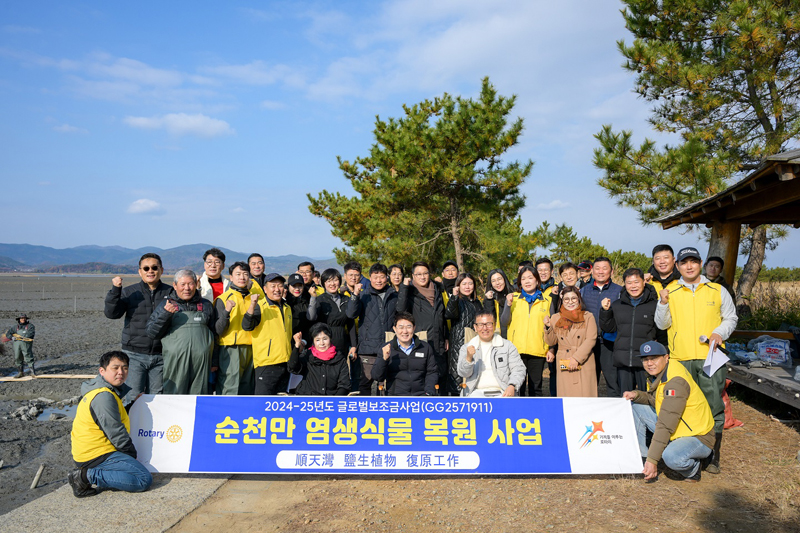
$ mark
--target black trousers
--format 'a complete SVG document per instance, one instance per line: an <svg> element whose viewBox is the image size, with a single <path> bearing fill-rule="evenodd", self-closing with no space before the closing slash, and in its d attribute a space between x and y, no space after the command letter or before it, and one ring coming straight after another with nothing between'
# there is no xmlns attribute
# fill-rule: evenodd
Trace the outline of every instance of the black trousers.
<svg viewBox="0 0 800 533"><path fill-rule="evenodd" d="M613 364L613 351L614 343L605 339L599 338L594 348L598 385L600 384L600 376L601 370L604 377L607 388L606 397L621 397L622 395L618 381L617 369Z"/></svg>
<svg viewBox="0 0 800 533"><path fill-rule="evenodd" d="M372 395L372 386L374 381L372 378L372 369L377 359L377 355L373 354L369 354L365 355L359 354L359 359L361 363L361 374L359 386L359 396L368 396Z"/></svg>
<svg viewBox="0 0 800 533"><path fill-rule="evenodd" d="M524 354L520 354L527 371L527 386L524 384L519 396L542 397L543 372L546 362L546 358Z"/></svg>
<svg viewBox="0 0 800 533"><path fill-rule="evenodd" d="M289 380L289 373L287 369L287 363L281 363L277 364L262 366L254 368L255 380L255 384L254 395L275 395L279 393L287 391Z"/></svg>
<svg viewBox="0 0 800 533"><path fill-rule="evenodd" d="M632 391L637 388L642 391L647 391L646 380L648 375L644 369L629 367L617 367L618 382L621 393L628 391Z"/></svg>

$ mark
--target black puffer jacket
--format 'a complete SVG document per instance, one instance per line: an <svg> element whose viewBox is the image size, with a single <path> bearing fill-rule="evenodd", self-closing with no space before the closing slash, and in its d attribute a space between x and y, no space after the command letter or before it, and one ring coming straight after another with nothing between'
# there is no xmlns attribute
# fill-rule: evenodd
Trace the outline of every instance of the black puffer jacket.
<svg viewBox="0 0 800 533"><path fill-rule="evenodd" d="M146 354L162 354L162 349L161 341L150 338L146 332L147 323L156 306L161 303L172 292L172 287L160 281L155 291L151 291L146 282L142 281L124 288L115 286L106 294L104 309L105 316L110 319L117 319L125 317L122 333L121 346L123 350Z"/></svg>
<svg viewBox="0 0 800 533"><path fill-rule="evenodd" d="M295 390L298 395L347 395L350 391L351 384L349 368L347 364L346 355L337 351L336 355L330 360L324 361L313 355L310 349L306 350L301 354L299 349L294 346L288 364L288 369L290 373L302 375L303 379Z"/></svg>
<svg viewBox="0 0 800 533"><path fill-rule="evenodd" d="M307 312L309 307L310 297L307 293L302 294L298 297L291 294L287 293L285 300L292 310L292 335L301 332L303 340L310 346L312 342L309 334L312 323L307 316Z"/></svg>
<svg viewBox="0 0 800 533"><path fill-rule="evenodd" d="M388 361L384 359L382 353L378 355L372 370L372 378L377 381L386 381L386 390L390 396L407 396L436 395L436 386L439 376L434 353L432 347L427 343L414 336L414 346L410 354L406 355L399 347L396 337L389 343L390 353Z"/></svg>
<svg viewBox="0 0 800 533"><path fill-rule="evenodd" d="M371 286L357 296L353 294L347 304L346 313L348 318L359 320L358 333L358 354L372 355L379 354L385 342L385 333L392 330L398 294L392 287L384 289L386 293L384 298L380 297L379 293Z"/></svg>
<svg viewBox="0 0 800 533"><path fill-rule="evenodd" d="M449 300L445 312L445 318L451 321L448 355L448 393L452 395L460 395L461 389L460 385L463 380L458 373L458 358L460 350L465 342L465 327L473 328L477 313L483 309L481 301L477 298L471 300L461 297L456 297Z"/></svg>
<svg viewBox="0 0 800 533"><path fill-rule="evenodd" d="M447 338L447 327L444 315L445 307L443 297L443 287L439 282L431 281L434 287L434 306L417 289L413 284L401 285L397 302L397 312L406 311L411 313L415 319L415 331L425 331L427 335L427 343L435 350L436 354L445 354L445 342Z"/></svg>
<svg viewBox="0 0 800 533"><path fill-rule="evenodd" d="M639 303L636 307L632 306L630 295L623 289L619 299L612 302L609 310L604 310L601 305L599 314L600 328L604 331L617 334L614 344L613 360L614 366L641 369L643 368L639 354L639 348L644 342L655 340L667 346L667 336L665 331L655 328L655 314L658 298L655 287L646 283Z"/></svg>
<svg viewBox="0 0 800 533"><path fill-rule="evenodd" d="M327 292L315 298L315 305L316 310L315 319L311 321L312 324L320 322L328 325L331 331L331 342L337 349L341 353L347 355L351 346L357 343L354 320L347 317L346 313L346 309L348 298L340 294L340 304L338 305L331 294Z"/></svg>

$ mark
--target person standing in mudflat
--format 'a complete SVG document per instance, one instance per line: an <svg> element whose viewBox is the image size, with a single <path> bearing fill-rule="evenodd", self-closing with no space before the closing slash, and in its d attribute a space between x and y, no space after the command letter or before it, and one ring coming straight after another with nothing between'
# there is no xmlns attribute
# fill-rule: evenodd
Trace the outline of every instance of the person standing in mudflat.
<svg viewBox="0 0 800 533"><path fill-rule="evenodd" d="M33 324L29 322L28 317L24 312L16 318L17 323L16 327L12 327L6 332L6 336L13 341L13 348L15 356L15 364L19 369L19 373L13 377L21 379L24 375L24 364L28 365L32 377L36 377L35 370L35 360L32 347L35 334L35 328Z"/></svg>
<svg viewBox="0 0 800 533"><path fill-rule="evenodd" d="M172 288L161 281L163 266L160 256L154 253L146 253L139 259L139 268L140 282L124 288L122 278L117 276L112 279L112 286L105 298L104 315L110 319L125 318L122 332L121 349L130 359L126 383L131 389L131 393L126 396L129 404L141 394L161 394L163 387L163 358L161 341L149 337L145 330L147 323L157 304L161 303L169 294Z"/></svg>

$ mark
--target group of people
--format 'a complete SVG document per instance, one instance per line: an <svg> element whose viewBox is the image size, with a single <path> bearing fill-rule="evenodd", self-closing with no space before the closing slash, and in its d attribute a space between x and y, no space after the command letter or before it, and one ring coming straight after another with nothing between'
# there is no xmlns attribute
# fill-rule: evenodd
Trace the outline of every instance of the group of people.
<svg viewBox="0 0 800 533"><path fill-rule="evenodd" d="M401 265L373 264L364 276L359 262L345 263L343 273L331 268L318 273L311 262L300 263L294 274L266 273L263 257L256 253L229 266L225 278L225 253L213 247L203 255L204 272L198 277L192 270L178 270L171 286L162 282L163 266L158 254L146 253L139 261L140 282L123 288L122 278L114 277L105 301L105 316L124 320L121 351L105 353L98 378L88 384L75 424L92 438L91 454L80 448L80 434L73 430L73 455L80 468L69 477L76 496L90 495L118 481L118 472L108 479L99 474L98 459L121 461L119 454L136 457L130 439L111 440L129 427L125 410L141 393L164 394L276 395L292 391L304 395L438 395L484 397L542 396L544 366L550 367L550 396L597 396L601 375L607 396L632 399L647 480L656 478L659 459L687 479L699 479L701 461L709 472L718 472L724 413L722 398L726 366L708 377L702 369L709 347L700 337L722 345L738 322L729 287L719 276L722 260L710 257L706 264L719 263L714 282L702 274L702 259L696 248L684 248L676 255L668 244L653 249L653 264L647 273L631 267L622 274L623 286L612 282L613 267L609 258L560 265L556 284L553 262L546 258L520 263L514 284L502 269L491 270L484 285L452 261L445 262L438 277L424 261L415 262L407 273ZM125 490L143 490L150 483L138 469L124 482ZM648 430L653 436L649 446L645 443ZM116 424L112 431L102 424Z"/></svg>

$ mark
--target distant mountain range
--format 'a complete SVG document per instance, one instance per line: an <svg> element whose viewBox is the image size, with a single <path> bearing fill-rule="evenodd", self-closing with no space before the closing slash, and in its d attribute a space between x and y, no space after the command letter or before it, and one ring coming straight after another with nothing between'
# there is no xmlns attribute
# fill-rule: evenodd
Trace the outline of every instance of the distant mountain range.
<svg viewBox="0 0 800 533"><path fill-rule="evenodd" d="M165 271L173 273L182 268L189 268L197 272L203 272L202 254L213 245L199 243L167 249L152 247L133 249L116 246L103 247L91 245L62 249L26 244L0 244L0 272L28 272L121 273L130 272L130 266L135 273L139 258L145 253L152 252L159 254L164 265ZM309 258L295 255L269 257L264 255L266 272L292 273L296 271L297 264L304 261L311 261L319 271L329 268L340 268L334 258L323 260L313 260ZM225 253L227 266L236 261L246 261L249 254L218 247Z"/></svg>

